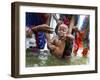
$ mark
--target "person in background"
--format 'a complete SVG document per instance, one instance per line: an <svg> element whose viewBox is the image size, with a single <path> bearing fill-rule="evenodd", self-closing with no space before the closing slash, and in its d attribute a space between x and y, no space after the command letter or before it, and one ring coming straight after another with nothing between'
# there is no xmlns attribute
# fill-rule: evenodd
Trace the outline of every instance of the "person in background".
<svg viewBox="0 0 100 80"><path fill-rule="evenodd" d="M43 32L50 33L52 32L50 27L48 27L48 26L50 22L50 14L40 13L26 12L26 38L32 38L32 35L34 35L34 38L36 42L35 41L36 46L32 47L31 45L30 48L34 49L32 50L37 49L41 49L39 50L44 49L46 41L45 33Z"/></svg>

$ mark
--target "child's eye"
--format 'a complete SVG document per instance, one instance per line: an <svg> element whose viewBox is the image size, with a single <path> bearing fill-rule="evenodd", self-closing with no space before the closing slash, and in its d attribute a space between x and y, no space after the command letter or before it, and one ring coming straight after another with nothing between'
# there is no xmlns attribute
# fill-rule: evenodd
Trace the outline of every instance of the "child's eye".
<svg viewBox="0 0 100 80"><path fill-rule="evenodd" d="M63 31L66 32L65 28Z"/></svg>

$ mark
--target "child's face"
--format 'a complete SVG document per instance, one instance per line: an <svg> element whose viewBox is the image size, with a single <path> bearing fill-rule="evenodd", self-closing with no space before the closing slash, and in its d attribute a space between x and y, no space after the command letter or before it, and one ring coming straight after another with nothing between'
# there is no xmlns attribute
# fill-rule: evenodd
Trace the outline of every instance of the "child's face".
<svg viewBox="0 0 100 80"><path fill-rule="evenodd" d="M67 33L68 33L68 26L64 24L61 24L58 28L58 36L61 38L65 38Z"/></svg>

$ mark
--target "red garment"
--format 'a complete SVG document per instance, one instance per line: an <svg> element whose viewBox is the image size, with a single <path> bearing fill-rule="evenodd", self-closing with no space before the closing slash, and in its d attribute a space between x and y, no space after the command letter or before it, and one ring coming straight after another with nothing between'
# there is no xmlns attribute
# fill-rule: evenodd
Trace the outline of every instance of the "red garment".
<svg viewBox="0 0 100 80"><path fill-rule="evenodd" d="M65 23L68 27L70 23L70 20L67 18L69 17L64 17L64 25Z"/></svg>

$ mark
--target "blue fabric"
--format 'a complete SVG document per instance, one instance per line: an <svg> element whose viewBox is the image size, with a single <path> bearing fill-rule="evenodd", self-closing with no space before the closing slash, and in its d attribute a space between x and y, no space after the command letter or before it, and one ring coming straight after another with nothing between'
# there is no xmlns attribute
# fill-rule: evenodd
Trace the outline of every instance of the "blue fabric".
<svg viewBox="0 0 100 80"><path fill-rule="evenodd" d="M45 45L46 41L45 40L45 34L42 32L38 32L38 37L39 41L38 42L39 44L38 45L39 49L43 49Z"/></svg>
<svg viewBox="0 0 100 80"><path fill-rule="evenodd" d="M31 25L35 25L35 26L45 23L42 21L44 21L40 15L38 14L40 13L32 13L26 12L26 26L30 27Z"/></svg>
<svg viewBox="0 0 100 80"><path fill-rule="evenodd" d="M45 22L45 20L43 19L46 19L42 17L44 16L42 16L38 13L26 12L26 26L31 28L32 25L37 26L38 25L46 23ZM38 41L37 42L39 43L37 44L39 49L43 49L45 45L46 41L45 40L45 36L44 32L39 32L35 33L38 34L35 36L39 38L37 39Z"/></svg>

